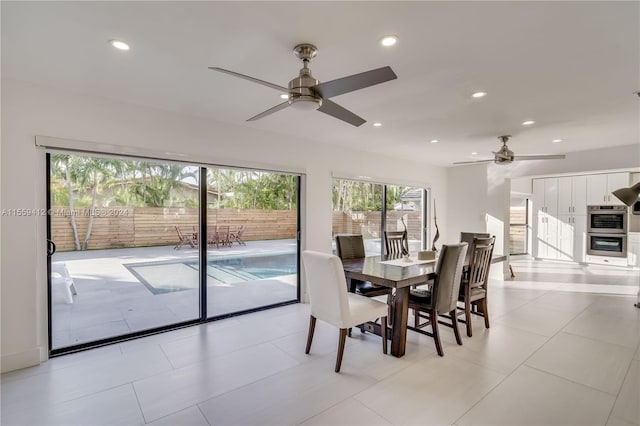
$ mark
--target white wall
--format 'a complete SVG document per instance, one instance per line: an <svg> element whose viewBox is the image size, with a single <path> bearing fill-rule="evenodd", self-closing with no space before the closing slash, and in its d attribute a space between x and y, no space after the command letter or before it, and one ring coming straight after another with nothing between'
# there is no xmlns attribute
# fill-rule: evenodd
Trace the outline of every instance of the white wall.
<svg viewBox="0 0 640 426"><path fill-rule="evenodd" d="M87 97L17 82L2 80L1 204L3 208L41 208L45 206L45 153L34 145L35 136L40 135L114 145L108 149L118 153L135 151L139 155L162 155L166 152L185 154L179 160L233 165L262 167L278 170L298 171L306 174L306 202L303 213L303 243L306 248L329 252L331 245L332 173L342 174L347 170L353 175L367 175L377 180L431 187L436 195L446 193L446 173L444 168L415 163L325 145L303 138L294 138L260 131L257 124L253 128L229 125L93 97ZM1 370L6 371L36 364L47 357L46 263L46 221L44 217L2 217L1 228ZM447 217L447 205L441 202L438 206L438 214ZM441 226L440 231L445 239L447 233Z"/></svg>

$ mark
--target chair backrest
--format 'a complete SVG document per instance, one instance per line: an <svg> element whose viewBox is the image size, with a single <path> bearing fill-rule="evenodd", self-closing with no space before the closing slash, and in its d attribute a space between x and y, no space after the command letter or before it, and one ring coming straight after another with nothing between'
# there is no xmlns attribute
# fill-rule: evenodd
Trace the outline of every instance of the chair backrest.
<svg viewBox="0 0 640 426"><path fill-rule="evenodd" d="M229 225L220 225L222 226L217 226L217 231L218 235L222 238L228 238L230 230L230 229Z"/></svg>
<svg viewBox="0 0 640 426"><path fill-rule="evenodd" d="M384 231L385 247L385 255L409 255L407 236L406 231Z"/></svg>
<svg viewBox="0 0 640 426"><path fill-rule="evenodd" d="M456 308L461 281L465 256L468 249L468 244L464 241L463 243L452 245L443 245L441 251L438 263L436 269L436 277L432 291L433 297L435 300L435 308L438 313L446 313L450 312Z"/></svg>
<svg viewBox="0 0 640 426"><path fill-rule="evenodd" d="M349 306L346 281L343 266L339 257L324 253L306 250L302 254L303 263L305 268L306 280L308 286L311 309L311 315L341 328L343 320L349 317Z"/></svg>
<svg viewBox="0 0 640 426"><path fill-rule="evenodd" d="M341 259L356 259L365 257L365 249L362 235L338 235L335 237L336 241L336 250L337 256Z"/></svg>
<svg viewBox="0 0 640 426"><path fill-rule="evenodd" d="M466 232L460 232L460 242L467 242L469 246L465 260L465 265L469 265L470 263L471 248L476 237L487 238L491 237L489 233Z"/></svg>
<svg viewBox="0 0 640 426"><path fill-rule="evenodd" d="M185 237L181 229L177 226L175 226L176 231L178 236L180 240L184 240L185 238Z"/></svg>
<svg viewBox="0 0 640 426"><path fill-rule="evenodd" d="M469 266L469 284L471 288L483 286L486 287L488 279L492 256L495 243L495 236L493 237L483 238L475 237L470 250L471 252Z"/></svg>

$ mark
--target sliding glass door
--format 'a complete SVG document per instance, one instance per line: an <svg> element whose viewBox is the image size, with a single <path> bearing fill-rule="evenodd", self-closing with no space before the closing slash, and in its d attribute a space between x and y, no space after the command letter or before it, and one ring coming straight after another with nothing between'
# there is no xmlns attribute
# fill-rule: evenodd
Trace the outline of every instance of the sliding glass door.
<svg viewBox="0 0 640 426"><path fill-rule="evenodd" d="M207 173L207 284L208 288L207 313L208 317L218 317L298 299L298 190L299 184L297 176L271 172L217 168L208 168Z"/></svg>
<svg viewBox="0 0 640 426"><path fill-rule="evenodd" d="M55 354L186 324L292 302L299 300L298 281L298 176L259 171L201 167L197 165L162 161L104 157L71 153L50 153L48 157L48 237L56 247L50 258L49 288L50 320L50 351Z"/></svg>

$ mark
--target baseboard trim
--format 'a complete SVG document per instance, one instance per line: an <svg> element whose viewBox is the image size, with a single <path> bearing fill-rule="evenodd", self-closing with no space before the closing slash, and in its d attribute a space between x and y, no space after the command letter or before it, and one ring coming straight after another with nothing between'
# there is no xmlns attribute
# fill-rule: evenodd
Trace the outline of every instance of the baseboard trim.
<svg viewBox="0 0 640 426"><path fill-rule="evenodd" d="M39 365L41 361L40 358L41 352L40 348L35 348L23 352L4 355L0 358L0 372L3 373L28 367Z"/></svg>

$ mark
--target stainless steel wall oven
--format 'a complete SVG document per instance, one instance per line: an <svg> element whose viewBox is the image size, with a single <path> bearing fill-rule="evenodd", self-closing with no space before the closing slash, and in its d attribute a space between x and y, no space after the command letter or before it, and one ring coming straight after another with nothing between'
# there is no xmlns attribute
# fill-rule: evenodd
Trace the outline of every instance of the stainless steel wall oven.
<svg viewBox="0 0 640 426"><path fill-rule="evenodd" d="M592 233L588 233L588 237L587 254L594 255L617 257L627 257L627 234L616 234L606 233L602 234Z"/></svg>
<svg viewBox="0 0 640 426"><path fill-rule="evenodd" d="M587 206L588 216L588 228L587 232L592 233L627 233L627 206L611 206Z"/></svg>
<svg viewBox="0 0 640 426"><path fill-rule="evenodd" d="M588 206L587 254L593 255L617 257L627 257L627 244L628 214L626 206Z"/></svg>

